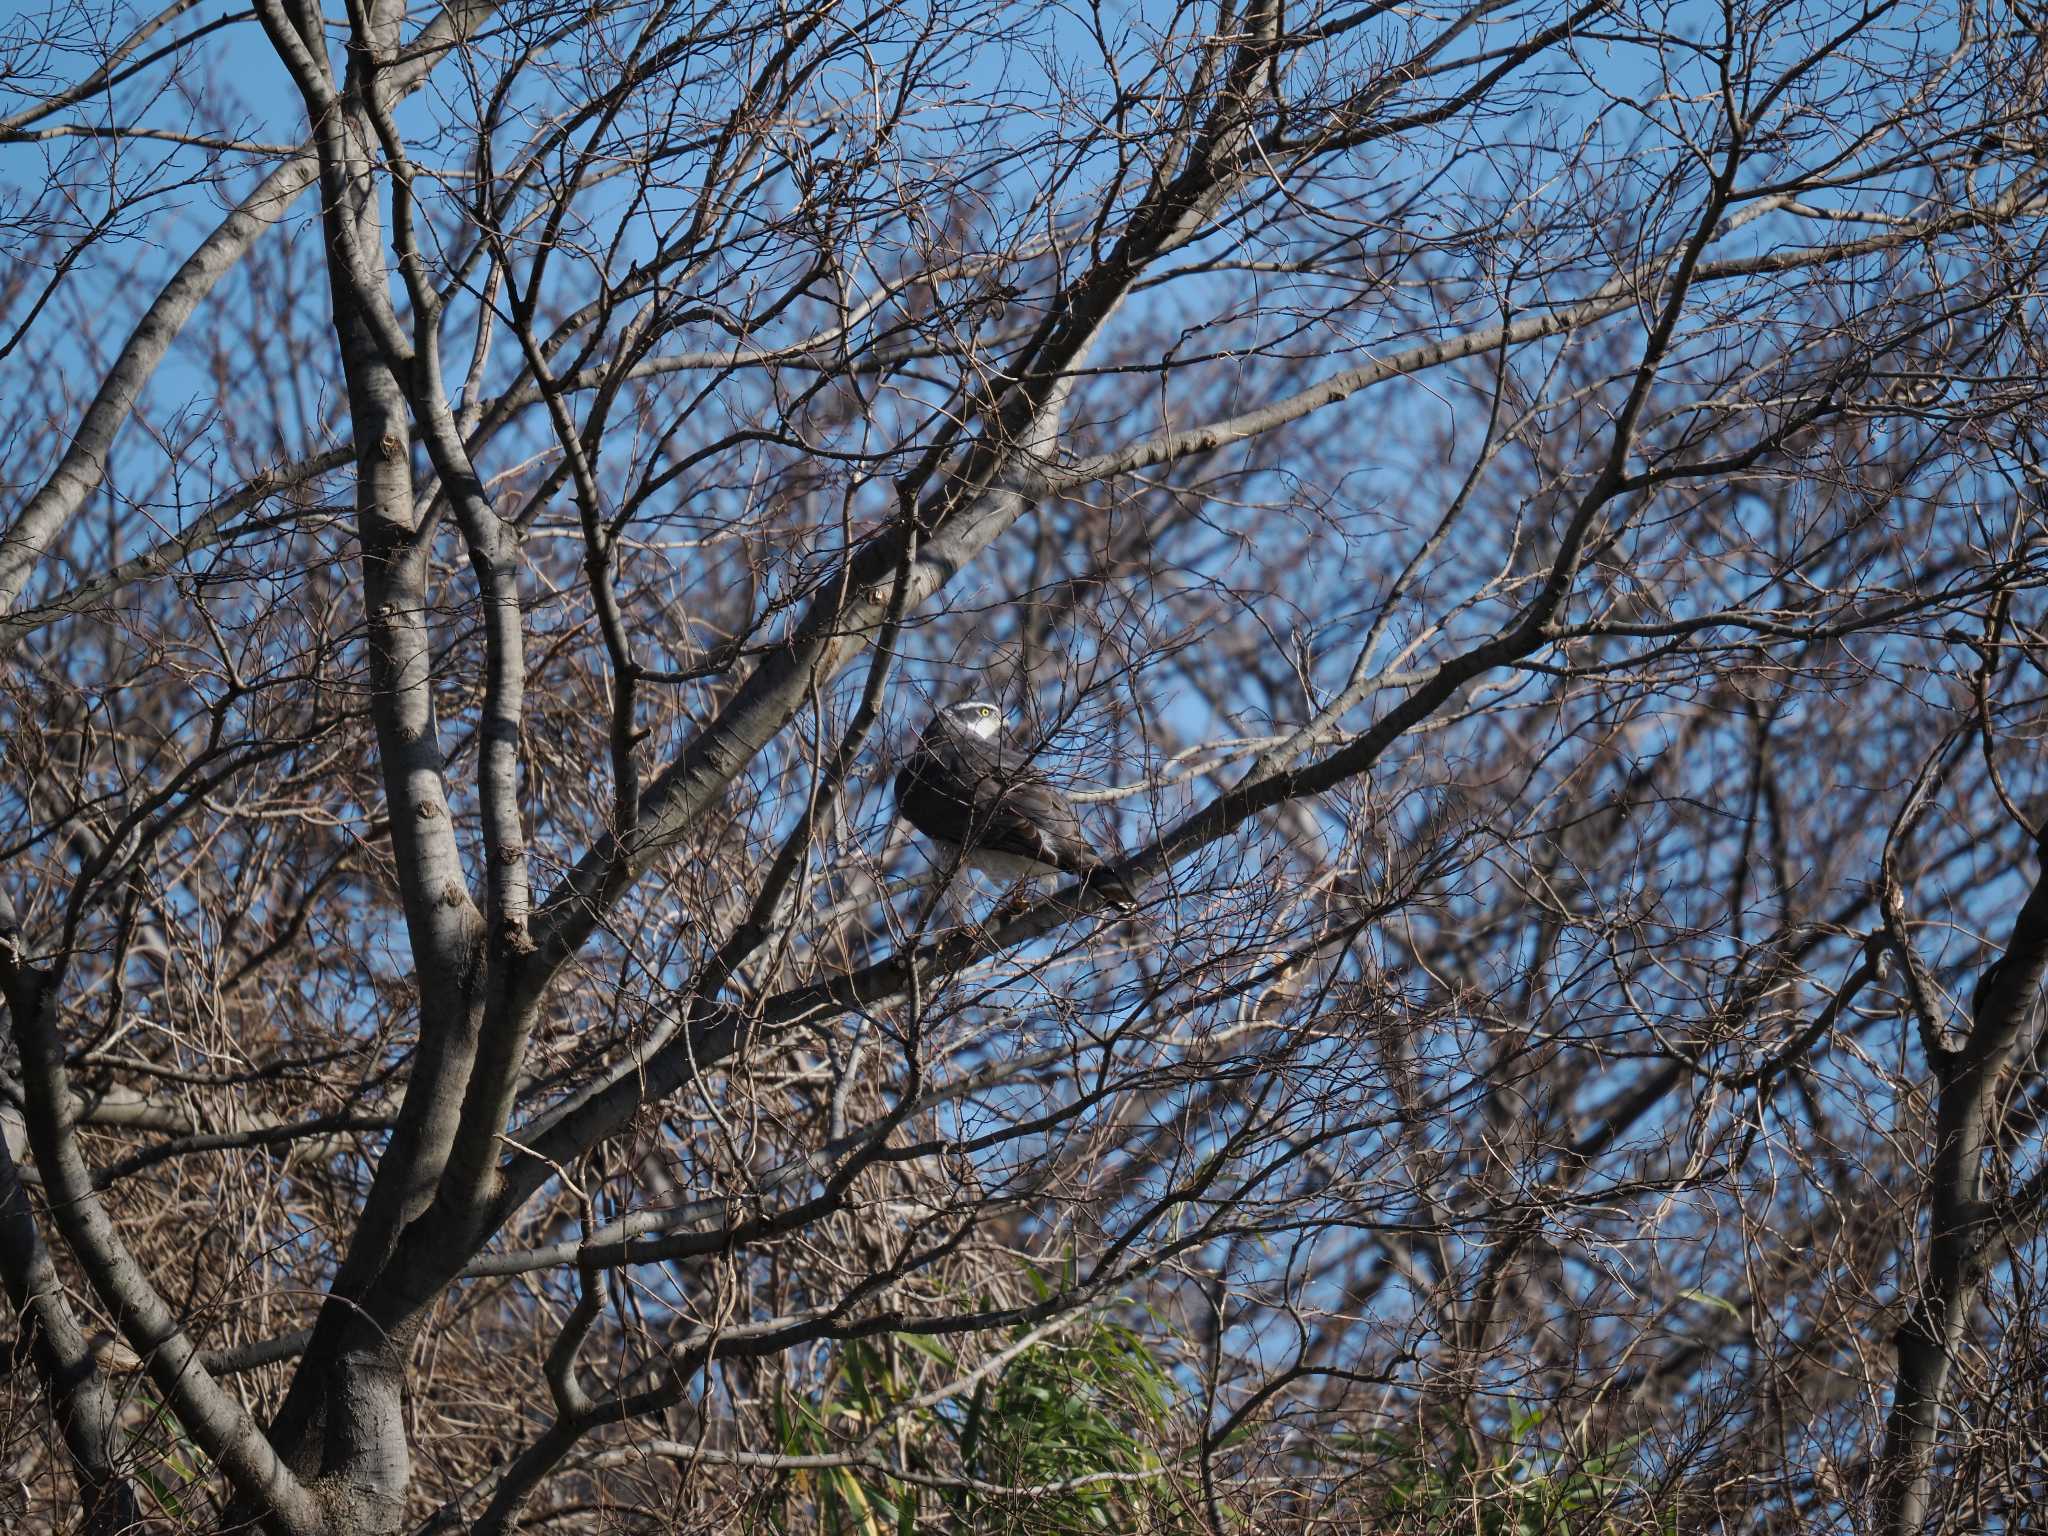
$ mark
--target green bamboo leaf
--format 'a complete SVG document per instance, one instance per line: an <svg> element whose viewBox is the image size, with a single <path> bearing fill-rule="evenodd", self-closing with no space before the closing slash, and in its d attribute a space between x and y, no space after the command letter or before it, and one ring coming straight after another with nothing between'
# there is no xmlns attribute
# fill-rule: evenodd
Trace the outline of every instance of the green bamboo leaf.
<svg viewBox="0 0 2048 1536"><path fill-rule="evenodd" d="M1680 1299L1691 1300L1721 1310L1738 1321L1742 1320L1743 1315L1738 1307L1726 1298L1695 1288L1688 1288L1679 1292Z"/></svg>
<svg viewBox="0 0 2048 1536"><path fill-rule="evenodd" d="M935 1339L925 1335L912 1333L894 1335L902 1344L919 1353L923 1354L949 1369L957 1368L956 1356Z"/></svg>

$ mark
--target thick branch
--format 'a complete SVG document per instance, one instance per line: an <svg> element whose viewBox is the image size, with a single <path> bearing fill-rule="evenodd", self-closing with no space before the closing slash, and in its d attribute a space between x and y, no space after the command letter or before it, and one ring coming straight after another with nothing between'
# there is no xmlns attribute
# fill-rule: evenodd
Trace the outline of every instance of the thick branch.
<svg viewBox="0 0 2048 1536"><path fill-rule="evenodd" d="M143 1362L155 1387L197 1445L221 1467L240 1494L260 1502L287 1536L319 1536L326 1521L316 1498L290 1473L238 1399L224 1391L206 1368L198 1350L118 1234L99 1197L64 1110L72 1098L57 1032L52 977L20 959L18 938L10 933L0 944L0 974L23 1063L29 1137L54 1220L101 1303L115 1319L129 1347Z"/></svg>
<svg viewBox="0 0 2048 1536"><path fill-rule="evenodd" d="M1968 1318L1998 1236L1993 1207L1985 1193L1985 1157L1994 1104L2038 1003L2048 967L2048 871L2043 871L2016 915L2004 953L1985 972L1972 999L1970 1036L1956 1050L1932 1062L1939 1083L1934 1124L1934 1159L1927 1190L1931 1232L1922 1286L1897 1334L1897 1376L1884 1444L1874 1480L1882 1529L1889 1536L1908 1536L1921 1530L1927 1511L1930 1468L1949 1376L1966 1336Z"/></svg>

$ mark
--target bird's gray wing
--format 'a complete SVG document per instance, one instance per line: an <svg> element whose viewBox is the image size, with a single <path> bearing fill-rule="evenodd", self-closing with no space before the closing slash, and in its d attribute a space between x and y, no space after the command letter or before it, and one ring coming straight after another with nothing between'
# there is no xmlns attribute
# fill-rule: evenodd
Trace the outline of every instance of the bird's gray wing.
<svg viewBox="0 0 2048 1536"><path fill-rule="evenodd" d="M965 847L1014 855L1076 874L1085 874L1100 863L1068 799L1014 750L1001 748L944 728L928 731L895 784L900 813L926 835Z"/></svg>
<svg viewBox="0 0 2048 1536"><path fill-rule="evenodd" d="M1112 876L1069 800L1041 773L1029 767L1022 755L936 725L928 730L894 784L900 814L925 835L956 846L1015 855L1085 879L1102 879L1111 901L1126 908L1137 905L1136 892L1120 878Z"/></svg>
<svg viewBox="0 0 2048 1536"><path fill-rule="evenodd" d="M998 806L990 819L993 827L1001 828L1005 837L1015 834L1016 842L982 840L982 846L996 846L1007 852L1019 852L1100 888L1117 907L1134 910L1140 902L1137 890L1112 869L1089 834L1068 798L1041 774L1030 771L1001 789ZM1030 850L1020 846L1027 837L1036 844Z"/></svg>
<svg viewBox="0 0 2048 1536"><path fill-rule="evenodd" d="M1006 852L1020 853L1066 872L1083 876L1101 862L1073 806L1064 795L1042 775L1026 769L1005 782L993 784L987 816L989 831L979 842Z"/></svg>
<svg viewBox="0 0 2048 1536"><path fill-rule="evenodd" d="M1001 763L990 747L934 721L895 781L899 814L933 839L962 846L982 845L1003 813Z"/></svg>

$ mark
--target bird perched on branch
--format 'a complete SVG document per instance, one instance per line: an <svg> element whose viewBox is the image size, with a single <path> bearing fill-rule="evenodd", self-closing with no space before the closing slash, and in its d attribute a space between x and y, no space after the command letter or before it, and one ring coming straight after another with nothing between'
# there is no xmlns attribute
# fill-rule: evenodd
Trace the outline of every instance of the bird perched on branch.
<svg viewBox="0 0 2048 1536"><path fill-rule="evenodd" d="M1058 874L1074 875L1126 910L1137 905L1137 893L1109 867L1085 830L1071 803L1042 772L1031 767L1024 749L1005 737L1003 712L995 705L980 701L952 704L934 715L894 785L899 814L934 844L939 854L1003 879L1035 879Z"/></svg>

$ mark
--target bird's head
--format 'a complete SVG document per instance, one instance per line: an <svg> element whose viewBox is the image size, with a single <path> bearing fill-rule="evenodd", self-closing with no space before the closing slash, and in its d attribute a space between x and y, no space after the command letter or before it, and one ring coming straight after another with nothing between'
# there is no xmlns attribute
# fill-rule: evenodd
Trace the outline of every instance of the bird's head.
<svg viewBox="0 0 2048 1536"><path fill-rule="evenodd" d="M966 701L946 706L940 716L956 729L985 741L995 740L1001 733L1004 723L1003 713L997 705L982 701Z"/></svg>

